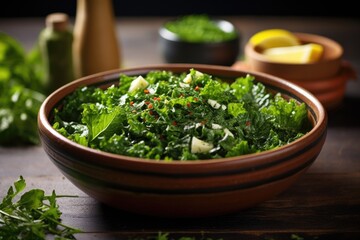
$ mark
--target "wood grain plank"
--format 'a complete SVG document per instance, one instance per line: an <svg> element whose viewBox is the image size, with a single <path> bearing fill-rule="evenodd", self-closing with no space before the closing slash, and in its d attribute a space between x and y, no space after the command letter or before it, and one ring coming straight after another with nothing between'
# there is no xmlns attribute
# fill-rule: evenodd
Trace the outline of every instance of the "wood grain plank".
<svg viewBox="0 0 360 240"><path fill-rule="evenodd" d="M63 213L63 222L83 230L85 233L79 235L79 239L126 239L139 233L147 235L153 235L159 232L167 232L180 235L192 234L211 233L209 237L219 236L228 239L236 239L252 237L260 239L272 238L277 239L290 239L292 233L296 233L304 237L322 239L335 239L341 235L341 239L351 239L355 236L360 236L360 171L348 174L343 173L331 174L307 173L294 185L284 193L254 208L230 215L210 218L180 219L165 219L131 214L103 205L80 191L66 179L62 177L45 176L41 177L31 177L26 180L30 188L43 188L48 190L55 189L58 194L68 194L77 195L77 198L69 198L59 199L60 208ZM0 190L5 188L14 180L8 177L0 183Z"/></svg>

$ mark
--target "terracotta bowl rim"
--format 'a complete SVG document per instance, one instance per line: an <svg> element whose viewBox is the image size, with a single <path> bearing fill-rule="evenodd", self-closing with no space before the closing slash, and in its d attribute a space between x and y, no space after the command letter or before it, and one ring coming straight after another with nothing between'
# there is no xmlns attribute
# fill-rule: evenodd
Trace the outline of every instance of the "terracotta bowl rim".
<svg viewBox="0 0 360 240"><path fill-rule="evenodd" d="M250 42L246 43L245 48L246 58L251 58L259 62L280 66L294 66L298 67L305 66L303 67L310 66L316 66L320 64L324 64L336 61L340 61L344 54L344 50L342 46L336 41L327 37L320 35L308 33L298 32L294 32L293 34L298 37L301 41L309 39L316 39L312 42L319 43L326 43L322 46L331 46L332 49L335 49L336 53L332 58L323 59L319 61L310 63L300 63L302 64L291 63L275 62L268 59L255 49L254 46L249 43Z"/></svg>
<svg viewBox="0 0 360 240"><path fill-rule="evenodd" d="M306 147L312 142L317 140L321 135L325 134L327 125L327 114L325 108L313 94L301 87L278 77L272 75L254 71L244 71L225 66L221 66L202 64L188 64L161 64L111 70L95 74L78 79L57 89L47 97L41 106L38 115L38 127L41 138L45 137L53 142L55 142L63 147L76 151L74 155L83 153L87 153L104 159L109 161L103 164L107 165L117 166L122 164L126 164L132 168L139 166L143 169L154 167L164 170L163 167L175 169L189 169L196 166L210 166L214 167L222 165L241 164L248 164L267 161L273 157L277 158L281 155L290 155L293 150L300 150ZM128 74L142 72L144 73L150 70L159 69L164 69L173 70L178 72L187 71L192 68L210 72L215 71L223 72L223 75L229 77L243 76L248 73L258 78L263 78L284 87L288 88L287 92L297 94L299 98L309 102L309 111L317 117L315 124L311 130L299 139L279 148L258 153L226 158L190 161L176 161L168 162L138 158L115 154L97 150L86 147L76 143L68 139L56 131L50 124L49 119L52 109L60 102L62 98L75 89L80 86L89 85L114 79L120 73L124 72Z"/></svg>

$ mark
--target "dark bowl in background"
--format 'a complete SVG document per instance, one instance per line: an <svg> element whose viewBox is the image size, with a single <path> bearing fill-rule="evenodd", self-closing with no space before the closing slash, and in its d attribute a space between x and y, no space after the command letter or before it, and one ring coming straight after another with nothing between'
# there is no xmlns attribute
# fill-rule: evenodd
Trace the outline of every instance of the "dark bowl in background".
<svg viewBox="0 0 360 240"><path fill-rule="evenodd" d="M219 27L227 31L235 31L237 35L234 39L218 42L191 42L180 39L178 35L166 29L164 25L159 29L159 45L160 51L164 59L168 63L192 63L216 65L230 66L235 63L239 56L240 52L240 43L241 39L240 34L232 23L225 20L213 20Z"/></svg>

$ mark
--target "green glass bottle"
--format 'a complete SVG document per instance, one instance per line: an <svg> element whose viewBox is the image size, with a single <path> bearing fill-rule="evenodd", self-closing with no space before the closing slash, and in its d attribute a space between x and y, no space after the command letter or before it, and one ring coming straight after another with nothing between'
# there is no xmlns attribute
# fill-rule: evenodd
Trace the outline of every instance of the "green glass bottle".
<svg viewBox="0 0 360 240"><path fill-rule="evenodd" d="M39 33L39 47L42 58L45 76L45 82L48 95L49 94L64 85L74 80L73 51L72 53L73 35L72 29L70 29L69 18L67 14L63 13L51 13L46 18L46 27Z"/></svg>

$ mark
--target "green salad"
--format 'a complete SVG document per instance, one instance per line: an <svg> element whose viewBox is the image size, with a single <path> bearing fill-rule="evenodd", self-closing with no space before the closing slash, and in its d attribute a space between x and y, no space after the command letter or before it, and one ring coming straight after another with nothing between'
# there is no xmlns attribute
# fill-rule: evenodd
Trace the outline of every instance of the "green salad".
<svg viewBox="0 0 360 240"><path fill-rule="evenodd" d="M63 99L59 107L54 109L53 128L66 137L82 145L108 152L135 157L168 161L178 160L182 161L204 159L213 159L236 156L269 150L285 145L306 134L312 128L307 116L307 106L303 103L299 104L295 99L286 100L278 93L270 93L265 86L250 75L237 78L231 83L192 68L188 72L177 74L170 71L152 71L143 76L129 76L121 74L119 78L119 85L115 84L106 89L91 86L78 88L75 92Z"/></svg>
<svg viewBox="0 0 360 240"><path fill-rule="evenodd" d="M206 15L186 15L172 21L170 21L165 24L165 28L170 31L178 35L180 39L190 42L218 42L231 40L236 38L238 33L233 29L224 29L220 27L217 23L213 21Z"/></svg>

